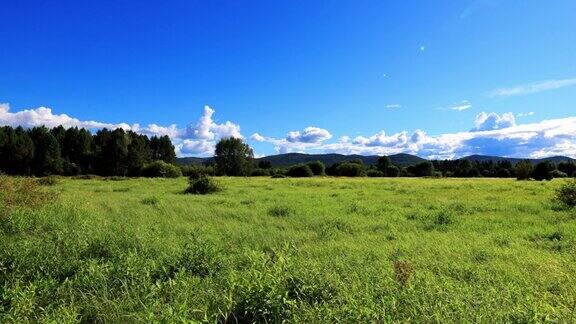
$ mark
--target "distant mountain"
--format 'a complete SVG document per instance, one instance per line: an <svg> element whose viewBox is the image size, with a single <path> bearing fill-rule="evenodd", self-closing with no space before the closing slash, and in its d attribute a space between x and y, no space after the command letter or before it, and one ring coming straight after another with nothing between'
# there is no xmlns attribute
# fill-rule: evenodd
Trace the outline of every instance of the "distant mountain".
<svg viewBox="0 0 576 324"><path fill-rule="evenodd" d="M475 155L465 157L461 158L461 159L465 160L483 162L487 162L491 161L495 163L502 161L508 161L514 165L523 160L527 160L531 162L531 163L535 165L541 162L545 161L549 161L557 164L561 162L570 161L576 161L571 158L563 156L555 156L546 158L538 159L533 159L511 158L493 156Z"/></svg>
<svg viewBox="0 0 576 324"><path fill-rule="evenodd" d="M329 166L335 163L347 161L354 159L361 159L365 165L375 165L379 156L373 155L369 156L355 155L329 154L314 154L292 153L285 154L273 155L255 159L257 162L263 160L270 161L273 167L283 167L317 160ZM417 156L403 153L389 156L393 164L401 167L405 167L417 164L427 160ZM513 165L525 159L478 155L473 155L461 158L471 161L488 162L510 161ZM200 164L208 163L212 162L213 158L185 157L181 158L177 158L177 163L181 165ZM576 161L576 160L563 156L556 156L552 157L539 159L526 159L535 165L543 161L550 161L557 164L564 161Z"/></svg>
<svg viewBox="0 0 576 324"><path fill-rule="evenodd" d="M375 165L379 156L346 155L338 154L314 154L292 153L273 155L255 159L257 162L263 160L269 161L274 167L289 166L302 163L306 163L312 161L320 161L327 166L340 162L347 161L354 159L361 159L365 165ZM404 167L416 164L427 160L408 154L397 154L389 156L393 164ZM181 165L198 164L207 163L211 162L213 158L206 158L186 157L184 158L178 158L177 163Z"/></svg>
<svg viewBox="0 0 576 324"><path fill-rule="evenodd" d="M201 164L207 163L211 161L214 158L210 158L190 157L183 157L181 158L177 158L176 160L177 164L182 165Z"/></svg>

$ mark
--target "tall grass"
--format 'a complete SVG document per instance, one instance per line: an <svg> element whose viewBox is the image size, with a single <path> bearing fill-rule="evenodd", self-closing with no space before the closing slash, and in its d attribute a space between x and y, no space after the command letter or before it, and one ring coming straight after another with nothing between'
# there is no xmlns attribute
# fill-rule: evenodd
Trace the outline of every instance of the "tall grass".
<svg viewBox="0 0 576 324"><path fill-rule="evenodd" d="M561 182L537 183L487 179L344 179L322 178L303 179L219 178L226 190L216 195L183 195L187 180L182 179L133 179L124 181L64 180L52 187L33 187L40 196L52 198L53 192L61 192L56 204L33 204L33 208L22 207L28 203L13 203L7 215L10 226L0 228L0 322L336 322L575 322L576 288L576 221L569 210L554 210L550 201ZM3 178L3 189L30 185L27 179Z"/></svg>

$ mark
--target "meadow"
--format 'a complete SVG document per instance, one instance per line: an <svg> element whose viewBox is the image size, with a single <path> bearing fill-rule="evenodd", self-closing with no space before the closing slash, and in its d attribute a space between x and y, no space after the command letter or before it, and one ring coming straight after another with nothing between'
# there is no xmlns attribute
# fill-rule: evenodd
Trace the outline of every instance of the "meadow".
<svg viewBox="0 0 576 324"><path fill-rule="evenodd" d="M576 321L576 212L559 209L550 200L563 180L544 182L524 182L506 179L342 178L217 178L225 190L212 195L185 195L186 178L170 179L61 179L54 185L41 187L49 199L39 206L15 208L0 214L0 322L148 322L152 321L245 322L507 322Z"/></svg>

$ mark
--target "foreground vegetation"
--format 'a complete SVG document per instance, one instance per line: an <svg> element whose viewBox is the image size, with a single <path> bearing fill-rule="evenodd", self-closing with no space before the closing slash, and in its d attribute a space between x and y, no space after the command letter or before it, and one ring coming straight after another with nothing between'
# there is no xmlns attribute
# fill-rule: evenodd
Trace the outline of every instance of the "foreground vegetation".
<svg viewBox="0 0 576 324"><path fill-rule="evenodd" d="M544 182L518 182L507 179L454 179L232 178L217 178L224 190L211 195L186 195L187 179L60 179L38 188L28 179L5 178L0 213L0 322L47 321L61 322L92 321L136 322L193 320L214 322L281 321L304 322L396 321L485 322L576 321L576 212L556 206L550 199L563 180ZM18 194L32 188L33 196L22 203Z"/></svg>

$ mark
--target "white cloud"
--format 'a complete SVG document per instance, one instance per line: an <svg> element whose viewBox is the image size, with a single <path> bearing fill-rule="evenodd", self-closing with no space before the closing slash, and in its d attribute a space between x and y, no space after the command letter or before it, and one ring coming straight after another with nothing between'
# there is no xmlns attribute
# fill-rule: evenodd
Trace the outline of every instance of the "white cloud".
<svg viewBox="0 0 576 324"><path fill-rule="evenodd" d="M255 141L272 144L277 153L297 152L359 154L385 154L408 153L427 158L452 158L475 154L538 158L553 155L564 155L576 157L576 117L547 120L536 123L518 125L512 112L500 114L482 112L475 117L473 130L464 132L430 135L419 129L411 133L404 131L391 134L381 131L369 136L357 136L353 138L345 135L330 143L332 135L328 130L316 127L307 127L301 131L289 132L285 138L277 139L255 133L249 138ZM51 109L43 107L15 112L11 112L8 104L0 104L0 125L32 127L43 125L50 127L61 125L68 127L82 127L92 129L120 127L148 135L167 135L171 137L179 156L211 156L217 141L221 138L231 136L242 137L239 125L229 121L220 124L213 120L214 110L206 106L198 121L180 129L176 125L162 126L153 123L143 128L138 124L129 125L125 123L112 124L95 121L85 121L62 114L54 114ZM521 115L531 115L529 112Z"/></svg>
<svg viewBox="0 0 576 324"><path fill-rule="evenodd" d="M493 130L505 128L515 126L516 123L514 115L511 113L505 113L501 115L494 113L488 113L482 112L476 116L474 123L475 125L474 130L477 131Z"/></svg>
<svg viewBox="0 0 576 324"><path fill-rule="evenodd" d="M462 101L451 105L452 106L446 107L441 107L437 109L442 110L450 110L459 111L459 112L467 110L472 107L472 105L469 101L465 100Z"/></svg>
<svg viewBox="0 0 576 324"><path fill-rule="evenodd" d="M506 88L497 89L490 92L490 96L497 97L505 97L523 95L541 92L544 91L557 89L565 87L572 86L576 85L576 78L572 78L570 79L550 80L533 83Z"/></svg>
<svg viewBox="0 0 576 324"><path fill-rule="evenodd" d="M505 113L500 115L495 113L481 113L476 117L475 127L472 131L442 134L434 136L428 134L421 130L417 130L410 134L405 131L387 135L383 130L371 136L358 136L352 139L348 136L341 136L337 142L325 143L293 143L283 139L279 140L263 137L265 142L273 144L277 153L297 152L320 153L331 153L373 155L408 153L431 159L450 159L475 154L493 155L515 157L528 157L537 158L554 155L564 155L576 157L576 117L548 120L537 123L517 125L513 113Z"/></svg>
<svg viewBox="0 0 576 324"><path fill-rule="evenodd" d="M255 133L250 136L251 141L252 140L258 142L264 142L266 138L261 135L257 133Z"/></svg>
<svg viewBox="0 0 576 324"><path fill-rule="evenodd" d="M82 121L64 114L53 114L51 109L46 107L41 107L34 109L23 110L15 113L10 112L10 108L9 104L5 103L0 105L0 125L14 126L20 126L28 128L39 126L54 127L61 125L68 128L71 127L75 127L91 129L104 128L119 128L130 129L131 127L125 123L113 124L94 121Z"/></svg>
<svg viewBox="0 0 576 324"><path fill-rule="evenodd" d="M385 106L386 108L391 109L397 109L403 107L399 104L389 104Z"/></svg>
<svg viewBox="0 0 576 324"><path fill-rule="evenodd" d="M215 145L215 142L211 141L203 140L191 140L187 139L176 145L178 155L191 156L209 156L213 154Z"/></svg>
<svg viewBox="0 0 576 324"><path fill-rule="evenodd" d="M329 139L333 136L326 130L321 128L315 127L306 127L302 132L298 131L293 131L289 132L286 136L286 141L293 143L319 143Z"/></svg>
<svg viewBox="0 0 576 324"><path fill-rule="evenodd" d="M112 129L119 128L133 131L150 136L162 136L166 135L171 138L179 155L196 155L207 156L213 154L214 146L217 141L222 138L231 137L243 138L238 125L228 121L220 124L215 122L213 119L214 110L208 106L205 106L202 114L197 123L188 125L185 129L178 128L175 124L168 126L162 126L155 124L150 124L144 127L139 124L130 125L126 123L107 123L95 121L85 121L73 118L65 114L54 114L50 108L42 107L34 109L28 109L16 112L11 112L9 104L0 104L0 125L17 126L22 126L28 128L39 126L45 126L51 128L61 125L67 128L72 127L86 128L92 130L106 128Z"/></svg>
<svg viewBox="0 0 576 324"><path fill-rule="evenodd" d="M531 116L535 115L535 112L529 112L525 113L519 113L515 116L520 117L524 117Z"/></svg>

